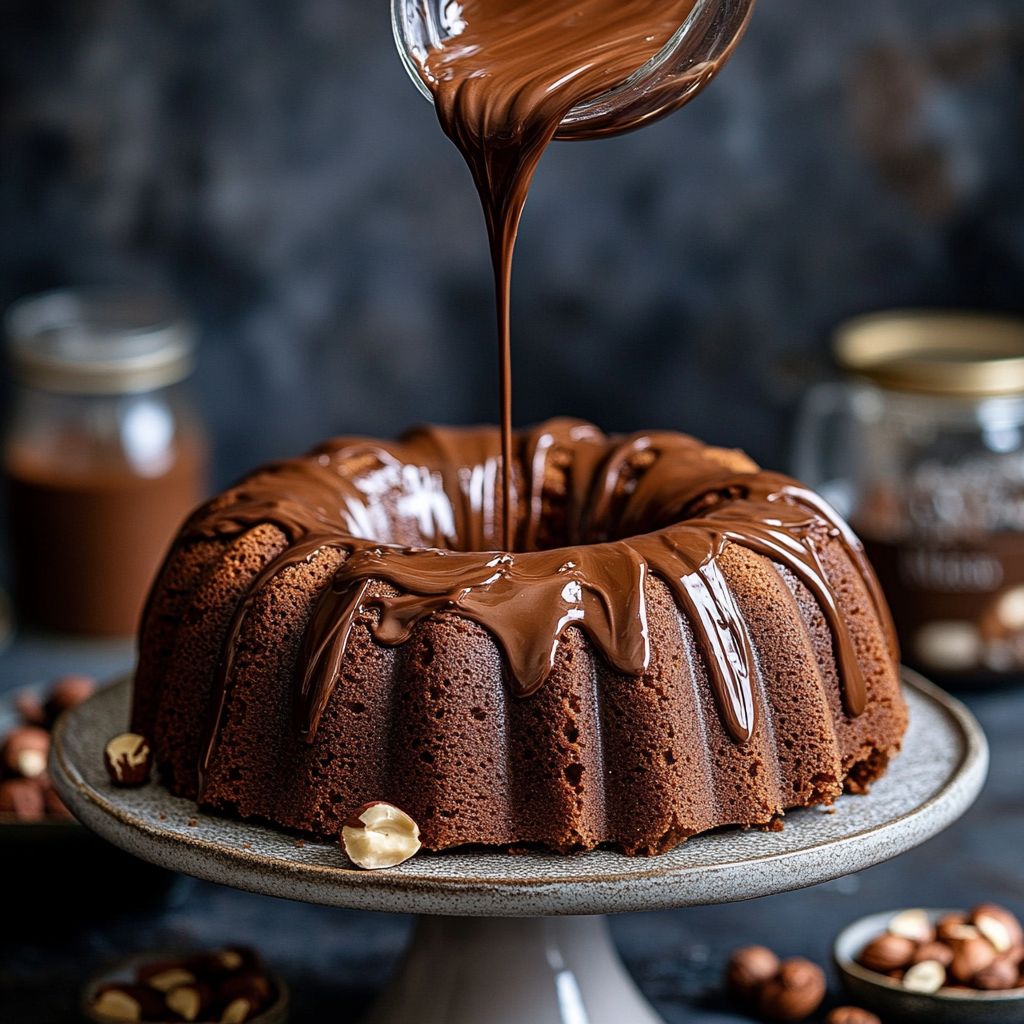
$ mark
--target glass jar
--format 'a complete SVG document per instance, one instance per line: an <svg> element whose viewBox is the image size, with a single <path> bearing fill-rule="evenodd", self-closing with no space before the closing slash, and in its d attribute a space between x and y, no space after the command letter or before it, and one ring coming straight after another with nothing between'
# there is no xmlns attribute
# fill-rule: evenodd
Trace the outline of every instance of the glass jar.
<svg viewBox="0 0 1024 1024"><path fill-rule="evenodd" d="M61 290L23 299L9 309L6 319L8 352L17 387L4 445L4 466L7 476L16 606L22 619L45 628L90 635L125 636L135 633L150 584L178 527L206 491L207 440L181 386L194 366L194 335L178 309L163 299L131 293Z"/></svg>
<svg viewBox="0 0 1024 1024"><path fill-rule="evenodd" d="M895 312L864 317L842 326L836 334L835 355L851 379L817 386L807 395L797 433L794 473L830 501L860 535L889 600L907 662L950 683L990 680L1024 673L1024 322L993 316L932 312Z"/></svg>

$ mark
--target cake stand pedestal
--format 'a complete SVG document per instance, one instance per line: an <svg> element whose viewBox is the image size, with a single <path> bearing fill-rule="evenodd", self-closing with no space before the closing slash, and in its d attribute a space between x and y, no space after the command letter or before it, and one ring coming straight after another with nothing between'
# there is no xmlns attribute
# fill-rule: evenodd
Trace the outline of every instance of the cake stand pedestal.
<svg viewBox="0 0 1024 1024"><path fill-rule="evenodd" d="M192 802L171 796L158 782L136 789L117 789L108 782L101 758L105 742L128 727L129 681L116 682L61 719L54 733L50 770L60 796L80 820L116 845L151 862L204 879L268 895L348 908L420 914L415 934L402 965L371 1014L372 1024L658 1024L661 1020L632 983L612 946L604 919L597 915L737 901L812 885L869 867L918 845L948 826L968 808L983 785L988 763L987 743L978 724L964 706L909 670L903 674L911 721L901 754L867 797L842 797L833 808L809 808L789 813L782 833L732 830L693 838L665 855L635 859L604 850L567 857L541 853L515 855L493 851L421 854L395 869L370 872L354 869L337 844L304 841L279 829L201 814Z"/></svg>

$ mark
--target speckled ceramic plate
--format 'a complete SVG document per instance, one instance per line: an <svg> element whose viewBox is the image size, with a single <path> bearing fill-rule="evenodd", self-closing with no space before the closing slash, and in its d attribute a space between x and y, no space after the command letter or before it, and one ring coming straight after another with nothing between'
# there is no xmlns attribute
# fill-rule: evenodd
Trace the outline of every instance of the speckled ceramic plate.
<svg viewBox="0 0 1024 1024"><path fill-rule="evenodd" d="M1001 992L988 992L957 989L943 989L933 994L908 992L899 982L860 966L855 959L867 943L885 931L892 917L900 911L895 910L871 915L854 922L841 932L835 942L833 956L844 985L858 1005L878 1013L887 1021L919 1022L923 1024L1020 1024L1024 1019L1024 988ZM933 923L951 911L938 909L928 911Z"/></svg>
<svg viewBox="0 0 1024 1024"><path fill-rule="evenodd" d="M369 873L353 868L336 843L304 842L282 830L200 813L193 802L172 796L156 782L132 791L110 785L101 760L105 740L127 728L130 684L126 679L100 692L61 720L55 732L50 768L57 790L76 816L107 839L142 858L205 879L269 895L328 905L385 911L476 916L515 916L627 912L733 901L808 886L856 871L900 854L938 833L963 813L979 793L987 771L988 747L979 725L965 707L917 675L907 671L905 690L911 717L902 752L868 797L842 797L833 808L791 811L781 833L729 830L693 838L665 855L635 859L606 850L565 857L543 853L512 855L492 850L419 855L397 868Z"/></svg>

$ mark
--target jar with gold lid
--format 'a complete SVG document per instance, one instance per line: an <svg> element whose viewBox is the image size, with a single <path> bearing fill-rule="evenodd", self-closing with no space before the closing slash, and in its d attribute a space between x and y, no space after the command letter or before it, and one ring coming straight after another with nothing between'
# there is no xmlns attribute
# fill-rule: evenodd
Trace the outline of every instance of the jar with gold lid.
<svg viewBox="0 0 1024 1024"><path fill-rule="evenodd" d="M836 331L834 353L848 379L816 386L806 398L796 434L794 474L820 491L851 523L862 539L892 607L905 661L946 682L971 682L1024 676L1024 321L991 315L930 311L897 311L866 316L844 324Z"/></svg>
<svg viewBox="0 0 1024 1024"><path fill-rule="evenodd" d="M15 382L14 405L7 422L3 448L17 613L28 623L54 630L100 636L127 636L135 633L148 588L178 527L205 493L207 441L182 385L193 369L196 345L190 324L171 302L151 295L101 290L59 290L22 299L8 311L5 321L9 362Z"/></svg>

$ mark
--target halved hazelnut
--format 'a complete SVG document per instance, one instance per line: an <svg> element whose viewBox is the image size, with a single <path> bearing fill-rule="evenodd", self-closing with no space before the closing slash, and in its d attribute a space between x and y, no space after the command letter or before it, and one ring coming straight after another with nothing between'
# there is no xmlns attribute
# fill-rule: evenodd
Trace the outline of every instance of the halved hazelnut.
<svg viewBox="0 0 1024 1024"><path fill-rule="evenodd" d="M26 778L37 778L45 772L50 744L50 734L45 730L35 726L24 726L11 731L3 745L1 757L4 765L8 770Z"/></svg>
<svg viewBox="0 0 1024 1024"><path fill-rule="evenodd" d="M101 993L92 1004L92 1009L96 1014L121 1021L142 1021L142 1009L138 1000L121 989L111 988Z"/></svg>
<svg viewBox="0 0 1024 1024"><path fill-rule="evenodd" d="M936 992L944 986L946 979L946 972L942 964L934 960L927 960L913 965L907 970L902 980L903 987L910 991L927 994Z"/></svg>
<svg viewBox="0 0 1024 1024"><path fill-rule="evenodd" d="M971 922L992 944L999 954L1024 943L1024 931L1016 917L1009 911L995 904L984 904L972 909Z"/></svg>
<svg viewBox="0 0 1024 1024"><path fill-rule="evenodd" d="M179 966L172 966L153 974L143 977L140 971L140 980L142 980L152 988L163 993L167 993L173 989L183 986L194 985L197 979L191 971Z"/></svg>
<svg viewBox="0 0 1024 1024"><path fill-rule="evenodd" d="M212 994L206 986L198 984L186 984L174 988L167 992L165 999L166 1006L185 1020L190 1022L195 1021L205 1009L209 1006L212 999Z"/></svg>
<svg viewBox="0 0 1024 1024"><path fill-rule="evenodd" d="M888 931L892 935L911 940L917 943L928 943L933 941L935 937L935 929L930 920L926 911L922 909L910 909L902 912L894 916L889 922Z"/></svg>
<svg viewBox="0 0 1024 1024"><path fill-rule="evenodd" d="M936 937L941 941L946 941L954 937L950 932L968 924L969 919L969 915L965 913L955 912L942 917L936 924Z"/></svg>
<svg viewBox="0 0 1024 1024"><path fill-rule="evenodd" d="M113 784L121 786L135 786L144 784L148 781L152 763L151 749L143 736L133 733L124 733L115 737L107 743L104 752L104 763L108 774Z"/></svg>
<svg viewBox="0 0 1024 1024"><path fill-rule="evenodd" d="M373 802L358 808L344 823L341 834L341 845L352 862L361 868L376 869L397 866L414 855L421 848L418 825L409 815L390 804L383 802Z"/></svg>
<svg viewBox="0 0 1024 1024"><path fill-rule="evenodd" d="M238 998L229 1003L225 1008L220 1018L220 1024L242 1024L247 1020L254 1008L246 998Z"/></svg>

